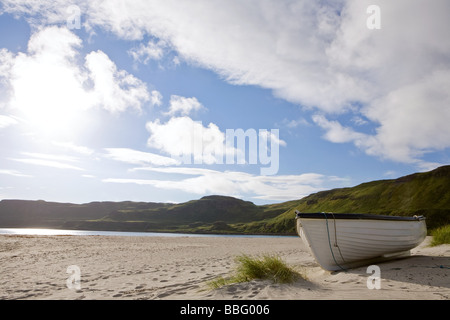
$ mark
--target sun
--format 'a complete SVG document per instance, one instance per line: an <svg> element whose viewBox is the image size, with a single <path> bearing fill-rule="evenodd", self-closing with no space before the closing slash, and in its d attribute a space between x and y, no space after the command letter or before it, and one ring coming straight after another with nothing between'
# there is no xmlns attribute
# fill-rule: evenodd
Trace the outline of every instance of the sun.
<svg viewBox="0 0 450 320"><path fill-rule="evenodd" d="M21 116L29 128L42 134L58 137L74 134L81 128L87 109L92 106L91 93L83 86L84 80L83 75L70 65L57 60L53 60L47 57L47 59L18 61L15 71L17 76L13 80L14 94L13 105L19 111Z"/></svg>

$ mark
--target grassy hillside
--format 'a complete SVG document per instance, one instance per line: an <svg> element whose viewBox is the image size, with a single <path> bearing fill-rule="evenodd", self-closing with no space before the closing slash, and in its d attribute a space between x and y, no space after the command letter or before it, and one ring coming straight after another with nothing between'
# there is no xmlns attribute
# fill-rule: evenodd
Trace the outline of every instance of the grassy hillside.
<svg viewBox="0 0 450 320"><path fill-rule="evenodd" d="M342 188L319 192L299 200L279 205L289 207L284 213L268 221L261 223L255 223L247 228L248 231L255 230L259 231L268 230L275 232L293 232L295 224L293 218L295 209L304 212L366 213L404 216L425 215L428 229L434 229L443 225L450 224L450 166L444 166L429 172L413 174L396 179L375 181L366 183L350 188Z"/></svg>
<svg viewBox="0 0 450 320"><path fill-rule="evenodd" d="M277 204L258 206L251 202L224 196L207 196L200 199L178 204L136 202L95 202L84 204L56 203L42 201L0 200L0 227L38 227L95 230L147 231L218 233L240 233L295 234L294 209L305 212L368 213L407 216L425 215L429 230L450 224L450 166L444 166L429 172L412 174L398 179L368 182L351 188L342 188L319 192L301 199Z"/></svg>
<svg viewBox="0 0 450 320"><path fill-rule="evenodd" d="M95 224L99 230L107 229L112 230L127 229L134 229L142 231L194 232L211 233L225 233L242 232L237 226L254 221L259 221L276 217L284 211L279 211L268 210L264 207L255 205L251 202L224 196L205 196L198 200L194 200L179 204L170 205L163 207L136 209L132 208L117 210L98 220L89 222L89 228L93 228ZM77 223L79 228L86 228L86 222Z"/></svg>

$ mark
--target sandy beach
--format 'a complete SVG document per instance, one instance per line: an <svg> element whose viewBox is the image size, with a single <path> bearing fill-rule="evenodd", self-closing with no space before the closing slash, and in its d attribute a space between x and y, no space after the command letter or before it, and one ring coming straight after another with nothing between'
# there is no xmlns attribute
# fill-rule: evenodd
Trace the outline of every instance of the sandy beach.
<svg viewBox="0 0 450 320"><path fill-rule="evenodd" d="M298 237L248 238L224 237L145 237L95 236L33 236L1 235L0 240L0 300L43 299L81 299L92 300L115 299L167 299L174 300L187 299L191 300L256 299L290 300L313 299L406 299L445 300L450 299L450 245L428 247L429 237L418 247L412 250L412 257L378 264L381 278L380 289L368 289L367 280L372 274L367 272L367 266L343 272L330 272L322 270L310 255L301 249L301 241ZM242 254L254 255L277 254L288 264L305 275L307 279L301 279L292 284L277 284L261 280L231 285L213 290L207 286L207 282L219 276L229 275L235 266L235 257ZM76 287L78 274L80 287Z"/></svg>

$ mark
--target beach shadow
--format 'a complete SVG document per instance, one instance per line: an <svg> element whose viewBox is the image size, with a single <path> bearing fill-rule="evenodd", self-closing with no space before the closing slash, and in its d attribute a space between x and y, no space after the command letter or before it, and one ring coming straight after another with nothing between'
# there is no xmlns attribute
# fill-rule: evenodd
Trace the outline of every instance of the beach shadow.
<svg viewBox="0 0 450 320"><path fill-rule="evenodd" d="M450 257L418 255L407 257L375 264L380 268L380 277L382 281L387 281L386 280L433 287L445 288L450 289ZM350 269L342 272L368 278L372 273L367 271L369 266L359 267L360 268ZM332 274L337 274L341 272L335 272Z"/></svg>
<svg viewBox="0 0 450 320"><path fill-rule="evenodd" d="M396 264L395 262L386 263L383 267L380 263L381 270L387 271L382 274L382 278L421 285L436 287L450 288L450 257L442 257L419 255L414 256L403 259Z"/></svg>

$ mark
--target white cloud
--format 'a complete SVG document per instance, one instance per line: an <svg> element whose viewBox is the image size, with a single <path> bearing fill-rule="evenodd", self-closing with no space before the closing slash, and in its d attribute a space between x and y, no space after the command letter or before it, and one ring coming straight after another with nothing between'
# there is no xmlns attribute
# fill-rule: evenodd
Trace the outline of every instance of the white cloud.
<svg viewBox="0 0 450 320"><path fill-rule="evenodd" d="M34 165L43 166L61 169L80 170L82 171L83 169L79 167L65 163L60 162L56 161L41 159L35 159L31 158L27 159L28 158L24 158L20 159L10 159L19 162L30 164Z"/></svg>
<svg viewBox="0 0 450 320"><path fill-rule="evenodd" d="M167 157L152 153L144 152L127 148L107 148L104 150L108 153L104 157L119 161L132 164L149 165L155 165L162 166L175 165L180 164L175 159Z"/></svg>
<svg viewBox="0 0 450 320"><path fill-rule="evenodd" d="M58 120L62 122L60 126L68 125L69 119L74 120L73 116L89 107L89 98L85 93L82 85L85 79L84 75L76 65L75 60L77 50L81 44L81 40L65 28L50 27L35 33L31 37L28 44L28 53L21 52L16 55L10 55L8 84L11 94L8 107L21 111L29 121L47 126L57 125Z"/></svg>
<svg viewBox="0 0 450 320"><path fill-rule="evenodd" d="M368 118L375 122L380 123L376 136L378 144L369 150L373 154L382 155L401 162L412 162L431 150L442 150L450 147L450 93L450 68L433 72L427 76L413 81L409 84L391 92L387 95L369 105L365 111Z"/></svg>
<svg viewBox="0 0 450 320"><path fill-rule="evenodd" d="M60 147L66 150L75 152L81 154L86 155L90 155L94 154L95 151L94 150L87 147L78 145L72 142L65 142L53 141L52 144L56 146Z"/></svg>
<svg viewBox="0 0 450 320"><path fill-rule="evenodd" d="M448 83L442 74L438 80L433 74L450 70L450 40L445 31L450 28L448 16L450 5L448 1L435 1L424 8L423 1L378 1L381 11L382 29L374 31L366 28L367 8L372 1L351 0L332 3L301 1L290 2L268 1L243 2L229 0L226 5L212 1L183 4L175 1L153 2L143 7L130 5L126 16L117 12L103 17L102 25L124 37L136 37L143 33L150 33L169 42L186 61L191 61L213 70L232 83L256 85L273 90L275 94L289 101L316 108L326 113L351 112L355 109L378 127L376 135L371 136L359 133L352 128L334 126L325 136L333 142L354 141L369 154L401 162L414 163L426 152L448 148L448 124L450 120L447 101ZM406 107L410 89L423 93L429 91L426 79L435 78L434 93L430 99L419 98L411 107ZM145 13L150 18L140 24L134 19ZM374 103L389 100L388 104Z"/></svg>
<svg viewBox="0 0 450 320"><path fill-rule="evenodd" d="M206 127L199 121L195 121L188 117L173 117L164 124L158 119L154 121L147 122L146 127L150 134L147 145L169 155L184 164L254 164L269 165L269 167L261 167L260 172L264 175L273 175L278 173L279 167L279 146L286 146L286 142L280 139L278 129L267 130L261 129L258 132L254 129L227 129L224 134L215 123L211 123Z"/></svg>
<svg viewBox="0 0 450 320"><path fill-rule="evenodd" d="M18 121L14 118L9 116L1 115L0 116L0 129L8 127L12 125L14 125L18 123Z"/></svg>
<svg viewBox="0 0 450 320"><path fill-rule="evenodd" d="M9 86L9 80L11 76L11 68L14 60L14 56L11 52L4 48L0 48L0 108L2 108L8 101L10 97ZM6 121L4 118L1 122L5 123Z"/></svg>
<svg viewBox="0 0 450 320"><path fill-rule="evenodd" d="M203 168L187 167L139 167L131 170L131 171L135 172L142 171L150 171L163 173L170 174L193 175L200 175L213 174L218 172L218 171L210 169Z"/></svg>
<svg viewBox="0 0 450 320"><path fill-rule="evenodd" d="M445 88L450 87L450 70L438 70L426 77L413 81L410 85L406 85L373 102L362 110L368 119L379 124L375 134L369 134L358 132L350 127L344 127L337 121L328 121L325 116L316 114L312 120L326 131L324 138L332 142L339 143L352 142L368 154L404 163L414 164L421 169L431 169L436 167L440 164L421 160L422 156L431 150L442 150L450 147L450 128L448 124L450 120L450 94Z"/></svg>
<svg viewBox="0 0 450 320"><path fill-rule="evenodd" d="M60 155L48 154L37 153L23 152L22 154L27 158L10 158L10 160L23 163L60 169L64 169L84 171L85 170L81 168L70 163L75 162L79 160L76 158L64 155Z"/></svg>
<svg viewBox="0 0 450 320"><path fill-rule="evenodd" d="M237 84L256 85L274 90L276 94L290 101L332 110L338 110L357 98L359 83L344 73L331 69L325 50L331 43L340 24L339 15L344 5L341 1L334 5L304 1L291 2L267 1L229 1L225 3L217 1L198 1L191 3L170 0L162 1L145 1L128 2L112 1L105 2L101 1L79 2L84 20L84 26L91 28L100 27L128 40L141 40L145 34L161 40L177 52L179 57L215 71L229 81ZM67 15L61 7L67 8L67 3L44 2L37 7L31 3L35 10L28 10L27 1L12 2L6 1L6 12L25 13L39 18L44 23L50 23L55 21L57 13L61 12L60 21L65 23ZM52 18L46 18L43 13L48 10ZM156 47L153 41L151 46L143 46L142 49ZM347 87L354 84L355 89ZM136 52L137 58L142 56Z"/></svg>
<svg viewBox="0 0 450 320"><path fill-rule="evenodd" d="M49 154L30 152L23 152L20 154L30 157L48 160L60 161L71 162L76 162L79 160L78 158L66 155L54 154Z"/></svg>
<svg viewBox="0 0 450 320"><path fill-rule="evenodd" d="M368 121L363 119L361 116L356 115L354 116L353 116L351 120L355 125L360 126L366 125L370 123Z"/></svg>
<svg viewBox="0 0 450 320"><path fill-rule="evenodd" d="M151 60L159 60L163 57L165 44L161 42L148 41L147 45L141 44L136 48L131 49L128 53L132 56L134 60L141 63L146 64Z"/></svg>
<svg viewBox="0 0 450 320"><path fill-rule="evenodd" d="M2 7L3 11L12 13L16 15L21 14L26 14L27 16L26 20L29 22L33 29L39 28L44 24L50 24L65 23L71 14L67 9L72 5L80 6L81 12L86 12L87 5L82 3L82 1L72 0L37 1L21 0L7 0L2 2Z"/></svg>
<svg viewBox="0 0 450 320"><path fill-rule="evenodd" d="M0 51L0 77L8 77L9 75L9 71L11 67L11 62L13 59L13 55L11 52L4 48L1 48Z"/></svg>
<svg viewBox="0 0 450 320"><path fill-rule="evenodd" d="M150 147L155 148L171 156L171 157L180 159L184 164L192 163L191 156L193 157L193 162L206 164L223 163L223 158L228 150L225 146L225 134L221 132L217 125L211 123L206 127L199 121L195 121L190 118L186 117L174 117L164 124L158 119L154 121L147 122L146 127L150 134L147 144Z"/></svg>
<svg viewBox="0 0 450 320"><path fill-rule="evenodd" d="M15 170L1 169L0 172L0 174L9 175L17 177L32 177L29 175L27 175Z"/></svg>
<svg viewBox="0 0 450 320"><path fill-rule="evenodd" d="M172 95L170 99L169 111L165 114L172 116L177 115L185 116L189 115L192 111L195 111L205 109L205 107L194 97L188 98L180 96L174 95Z"/></svg>
<svg viewBox="0 0 450 320"><path fill-rule="evenodd" d="M279 137L275 135L272 131L263 130L259 130L259 138L261 139L265 139L265 141L273 141L274 144L281 146L287 146L287 143L283 140L279 139Z"/></svg>
<svg viewBox="0 0 450 320"><path fill-rule="evenodd" d="M9 95L8 100L4 103L14 110L18 110L26 117L27 121L43 128L57 127L62 131L72 127L79 122L85 111L96 106L103 108L111 112L121 112L130 108L141 109L142 104L151 99L144 83L132 75L123 70L118 70L116 66L103 51L91 52L85 56L85 65L79 65L79 51L82 45L82 40L66 28L53 26L38 29L31 37L28 43L28 49L26 53L20 52L15 55L2 49L1 59L4 64L2 72L4 86L8 91Z"/></svg>
<svg viewBox="0 0 450 320"><path fill-rule="evenodd" d="M160 92L156 90L152 90L150 98L151 104L154 106L158 106L162 105L162 101L163 97L161 93Z"/></svg>
<svg viewBox="0 0 450 320"><path fill-rule="evenodd" d="M151 167L133 169L136 171L149 171L169 174L194 176L189 178L169 177L165 180L147 179L134 179L112 178L103 180L103 182L145 185L153 186L158 188L181 191L196 194L223 194L241 197L248 195L256 199L271 200L287 200L298 199L310 194L324 189L338 183L345 183L345 179L341 179L336 177L330 177L314 173L295 175L265 176L255 175L243 172L231 171L227 171L223 172L209 169L182 167L157 168Z"/></svg>
<svg viewBox="0 0 450 320"><path fill-rule="evenodd" d="M289 119L285 118L286 119L283 119L279 126L286 127L289 129L293 129L298 127L301 126L310 126L311 124L304 118L293 119Z"/></svg>
<svg viewBox="0 0 450 320"><path fill-rule="evenodd" d="M338 121L331 121L327 120L325 116L318 114L312 116L314 122L322 128L326 130L324 137L327 140L336 143L342 143L358 141L368 139L368 136L364 134L355 131L351 128L347 127L343 127Z"/></svg>
<svg viewBox="0 0 450 320"><path fill-rule="evenodd" d="M95 101L104 108L114 113L124 111L129 108L135 108L140 110L142 102L148 101L150 98L145 83L123 70L118 70L116 66L103 51L96 51L89 53L86 57L86 66L90 72L90 76L94 84L94 89L93 93L95 97Z"/></svg>
<svg viewBox="0 0 450 320"><path fill-rule="evenodd" d="M353 128L316 118L316 123L326 129L326 139L337 143L357 141L368 154L401 162L418 163L425 153L448 148L448 76L450 68L450 38L447 33L450 28L450 2L446 0L435 0L424 5L422 0L378 0L376 4L381 8L381 30L369 30L366 25L368 15L365 9L374 2L369 0L311 1L265 1L255 0L203 1L187 2L171 0L163 1L80 1L86 28L100 27L125 39L138 40L148 36L162 40L184 60L214 71L229 82L244 85L255 85L272 90L278 96L289 101L322 112L326 117L331 114L354 113L376 128L376 133L362 135ZM4 1L4 10L17 14L24 13L45 23L64 22L67 17L63 14L66 2ZM412 102L408 94L418 97ZM142 60L147 56L138 55Z"/></svg>

